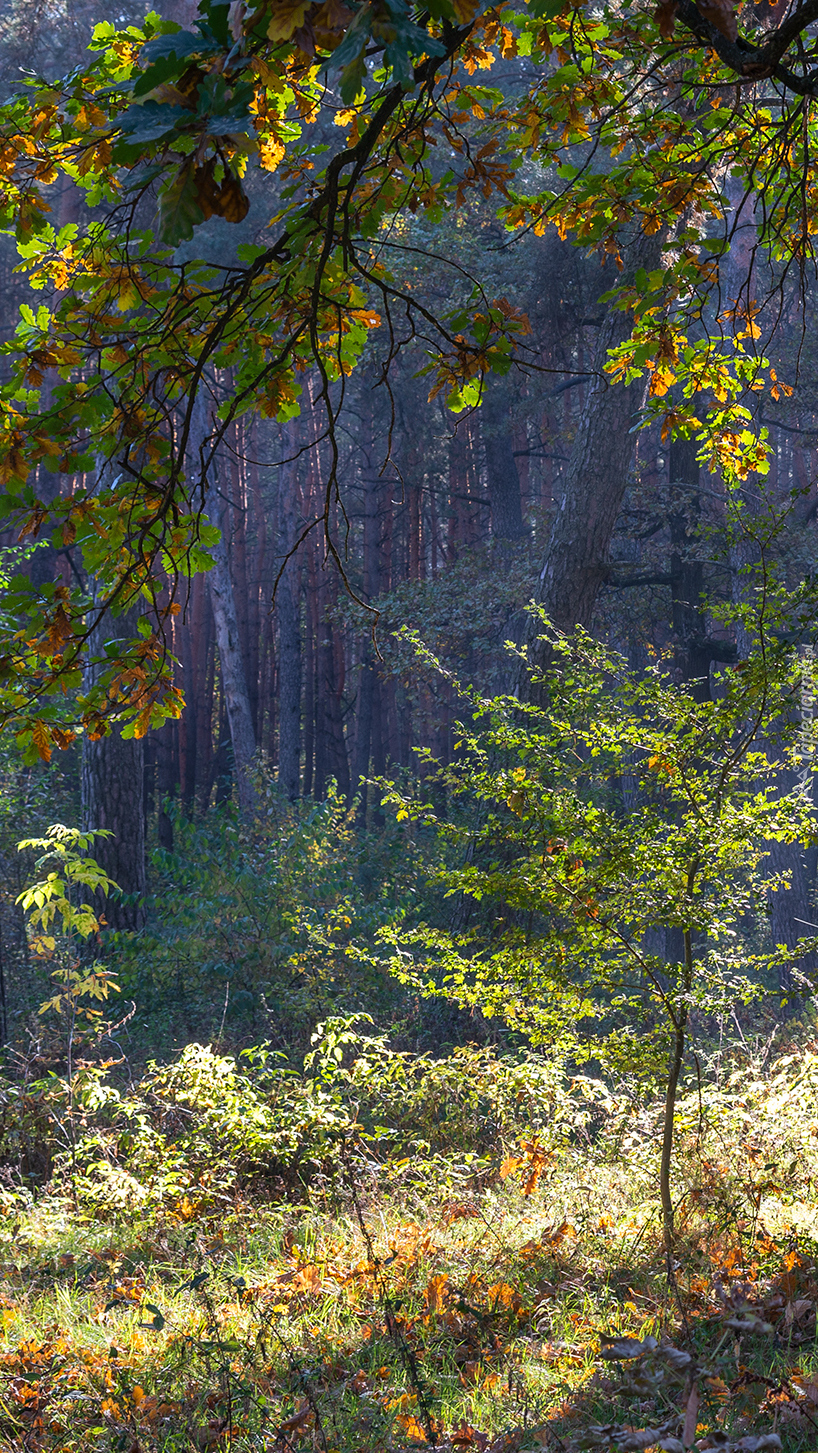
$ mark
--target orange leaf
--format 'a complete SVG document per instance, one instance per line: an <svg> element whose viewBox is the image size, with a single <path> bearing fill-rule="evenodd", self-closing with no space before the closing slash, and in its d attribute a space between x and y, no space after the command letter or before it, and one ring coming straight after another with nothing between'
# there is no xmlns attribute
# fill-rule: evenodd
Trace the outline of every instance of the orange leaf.
<svg viewBox="0 0 818 1453"><path fill-rule="evenodd" d="M40 758L46 762L51 761L51 748L48 729L42 721L39 720L34 723L32 730L32 740Z"/></svg>
<svg viewBox="0 0 818 1453"><path fill-rule="evenodd" d="M428 1282L425 1294L426 1304L429 1312L441 1313L445 1304L445 1293L448 1287L449 1279L445 1272L431 1277Z"/></svg>
<svg viewBox="0 0 818 1453"><path fill-rule="evenodd" d="M524 1162L521 1158L511 1155L507 1155L501 1164L499 1172L501 1179L505 1180L516 1171L521 1168Z"/></svg>

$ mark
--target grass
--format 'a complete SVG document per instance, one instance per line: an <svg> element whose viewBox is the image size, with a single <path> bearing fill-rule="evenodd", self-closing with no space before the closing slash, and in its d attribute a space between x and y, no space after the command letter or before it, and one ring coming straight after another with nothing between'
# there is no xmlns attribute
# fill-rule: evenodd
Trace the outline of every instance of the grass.
<svg viewBox="0 0 818 1453"><path fill-rule="evenodd" d="M817 1258L815 1186L818 1175L814 1050L806 1048L691 1092L680 1105L677 1157L678 1255L670 1274L663 1258L655 1186L657 1105L599 1093L594 1118L550 1143L544 1129L490 1149L408 1153L350 1136L297 1197L273 1197L257 1179L198 1194L193 1184L143 1208L74 1201L65 1173L28 1197L9 1189L0 1241L0 1449L13 1453L152 1453L156 1450L410 1450L424 1447L514 1453L599 1447L680 1449L684 1430L703 1447L783 1448L792 1453L818 1449Z"/></svg>

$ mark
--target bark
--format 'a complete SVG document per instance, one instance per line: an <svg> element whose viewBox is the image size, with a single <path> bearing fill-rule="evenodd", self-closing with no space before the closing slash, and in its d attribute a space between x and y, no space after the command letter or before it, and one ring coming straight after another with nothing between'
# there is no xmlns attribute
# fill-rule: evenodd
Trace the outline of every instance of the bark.
<svg viewBox="0 0 818 1453"><path fill-rule="evenodd" d="M367 636L361 663L358 696L357 729L354 771L354 787L359 796L358 825L365 828L367 817L368 795L367 784L372 744L376 697L379 685L375 654L371 637ZM379 593L380 559L379 480L369 472L372 466L368 460L368 472L362 480L364 520L363 537L363 587L365 600L370 603Z"/></svg>
<svg viewBox="0 0 818 1453"><path fill-rule="evenodd" d="M219 541L210 549L214 563L207 575L221 670L221 684L229 726L240 815L247 820L253 816L257 807L256 794L252 779L252 766L256 751L256 743L243 659L225 530L225 513L210 452L210 423L206 401L197 401L195 427L191 432L189 449L192 477L202 478L205 513L209 521L220 530Z"/></svg>
<svg viewBox="0 0 818 1453"><path fill-rule="evenodd" d="M206 579L202 579L203 613L202 637L198 650L197 706L196 710L197 730L197 772L196 789L202 810L207 810L212 780L212 767L214 750L213 737L213 709L216 674L216 651L213 636L213 622Z"/></svg>
<svg viewBox="0 0 818 1453"><path fill-rule="evenodd" d="M510 411L507 403L497 385L488 382L482 412L483 436L485 449L492 535L497 540L512 540L522 538L526 533L522 513L520 476L514 452Z"/></svg>
<svg viewBox="0 0 818 1453"><path fill-rule="evenodd" d="M202 584L197 579L192 582L184 608L181 647L181 657L185 710L179 722L180 792L186 811L190 814L193 809L197 776L197 730L199 699L195 654L198 646L199 608L202 597Z"/></svg>
<svg viewBox="0 0 818 1453"><path fill-rule="evenodd" d="M261 491L257 458L258 440L258 428L243 423L240 434L241 445L249 456L249 461L245 462L246 480L245 496L247 522L256 538L256 545L249 568L248 594L249 680L257 743L261 744L264 734L265 698L263 692L265 673L265 650L266 642L262 606L264 595L263 582L264 562L267 551L267 523Z"/></svg>
<svg viewBox="0 0 818 1453"><path fill-rule="evenodd" d="M772 872L787 874L791 887L769 894L769 916L771 937L774 944L795 949L800 938L815 936L818 917L814 904L814 888L818 863L818 847L770 841L767 845L768 855L766 867ZM798 1008L799 992L796 976L788 965L779 970L779 989L790 997L790 1008ZM779 769L775 776L776 788L783 794L793 789L797 780L795 773ZM814 953L803 955L797 966L799 971L811 977L818 966L818 959Z"/></svg>
<svg viewBox="0 0 818 1453"><path fill-rule="evenodd" d="M278 769L280 786L290 800L296 800L300 791L302 652L300 610L300 569L298 559L291 556L285 566L276 591L279 643L278 688L278 712L279 724ZM296 451L298 441L295 425L289 424L280 437L285 460L278 471L278 546L279 566L293 548L297 538L299 511Z"/></svg>
<svg viewBox="0 0 818 1453"><path fill-rule="evenodd" d="M691 544L700 510L700 501L698 489L699 467L696 459L697 447L695 440L674 440L669 451L670 495L669 523L671 544L670 566L673 628L676 641L676 665L682 680L692 682L694 694L699 701L709 698L709 670L710 656L706 642L706 618L702 607L703 579L703 565L692 552Z"/></svg>
<svg viewBox="0 0 818 1453"><path fill-rule="evenodd" d="M337 599L337 579L334 575L325 580L321 595L318 624L319 640L317 655L317 701L315 737L315 770L313 791L317 799L323 798L330 779L335 779L341 796L348 799L351 789L349 763L344 733L343 717L344 664L339 632L330 616Z"/></svg>
<svg viewBox="0 0 818 1453"><path fill-rule="evenodd" d="M317 545L313 538L310 546L306 574L306 594L305 611L306 621L304 703L304 772L303 793L308 796L313 794L315 759L316 692L316 644L318 629L317 600L318 596L317 578Z"/></svg>
<svg viewBox="0 0 818 1453"><path fill-rule="evenodd" d="M633 421L647 394L648 378L640 378L627 387L612 383L603 370L610 350L629 338L634 324L630 313L610 306L600 326L592 381L588 384L574 443L563 481L539 582L538 599L558 628L570 631L577 626L590 627L597 598L609 570L609 546L625 492L634 448ZM652 269L658 265L664 238L661 233L648 237L641 233L634 240L627 256L625 280L640 268Z"/></svg>
<svg viewBox="0 0 818 1453"><path fill-rule="evenodd" d="M660 1197L663 1219L663 1240L669 1268L671 1268L674 1242L674 1212L671 1187L671 1171L674 1141L674 1122L679 1080L684 1062L689 1001L694 975L694 965L692 931L688 928L683 933L683 963L682 994L678 996L674 1019L674 1028L665 1097L660 1166ZM692 896L697 870L692 866L688 875L688 897Z"/></svg>
<svg viewBox="0 0 818 1453"><path fill-rule="evenodd" d="M143 741L123 738L114 722L108 734L96 741L83 737L81 776L81 819L84 830L110 830L112 837L96 839L92 854L121 890L105 899L100 895L94 906L112 928L121 931L136 931L144 925L144 898L146 886L144 795L143 788ZM100 655L105 641L114 637L131 637L136 633L137 609L114 620L105 620L90 639L91 657ZM86 690L92 686L99 669L92 663L86 670Z"/></svg>

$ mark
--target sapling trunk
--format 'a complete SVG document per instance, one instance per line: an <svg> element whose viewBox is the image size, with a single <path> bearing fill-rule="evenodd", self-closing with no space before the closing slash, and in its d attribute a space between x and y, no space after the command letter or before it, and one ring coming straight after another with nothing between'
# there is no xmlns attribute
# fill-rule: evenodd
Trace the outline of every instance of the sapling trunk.
<svg viewBox="0 0 818 1453"><path fill-rule="evenodd" d="M672 1254L674 1239L674 1215L670 1181L673 1148L675 1108L679 1079L684 1059L686 1043L686 1029L688 1014L688 997L693 977L692 932L688 927L684 932L684 953L683 996L674 1019L674 1031L666 1090L663 1126L662 1149L660 1168L660 1194L663 1218L663 1233L664 1247L668 1257Z"/></svg>

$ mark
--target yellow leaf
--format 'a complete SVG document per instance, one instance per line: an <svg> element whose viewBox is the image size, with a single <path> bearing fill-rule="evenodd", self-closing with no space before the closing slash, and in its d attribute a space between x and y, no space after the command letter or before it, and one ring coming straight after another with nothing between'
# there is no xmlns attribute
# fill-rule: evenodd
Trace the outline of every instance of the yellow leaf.
<svg viewBox="0 0 818 1453"><path fill-rule="evenodd" d="M304 23L306 13L311 4L311 0L283 0L279 0L274 6L267 30L267 37L274 42L288 40Z"/></svg>
<svg viewBox="0 0 818 1453"><path fill-rule="evenodd" d="M263 169L271 172L276 170L285 154L285 148L282 142L274 137L267 137L260 140L259 157L260 163Z"/></svg>

